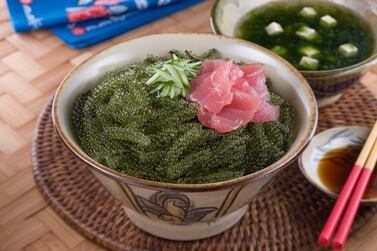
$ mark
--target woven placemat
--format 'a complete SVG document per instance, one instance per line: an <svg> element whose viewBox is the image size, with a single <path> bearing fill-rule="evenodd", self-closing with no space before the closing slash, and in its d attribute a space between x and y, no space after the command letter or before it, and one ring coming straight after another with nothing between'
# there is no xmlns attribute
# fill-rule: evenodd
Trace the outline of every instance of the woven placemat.
<svg viewBox="0 0 377 251"><path fill-rule="evenodd" d="M106 248L113 250L244 250L318 250L315 244L316 238L334 202L307 182L298 169L296 164L282 172L274 182L250 204L249 210L240 222L224 233L208 239L190 242L169 241L152 236L140 230L130 222L120 205L104 188L91 173L88 168L69 151L60 140L53 127L51 117L51 104L48 104L42 113L39 120L32 150L34 175L39 188L45 198L61 217L83 235ZM347 91L337 103L320 111L319 126L318 130L345 125L358 125L371 126L377 118L377 99L365 88L359 84ZM363 206L360 210L352 230L352 232L364 225L377 211L377 207Z"/></svg>

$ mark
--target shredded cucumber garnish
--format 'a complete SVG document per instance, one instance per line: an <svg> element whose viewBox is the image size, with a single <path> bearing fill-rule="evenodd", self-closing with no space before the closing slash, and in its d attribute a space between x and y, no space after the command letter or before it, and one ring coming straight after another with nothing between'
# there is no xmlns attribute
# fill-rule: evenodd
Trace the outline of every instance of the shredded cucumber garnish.
<svg viewBox="0 0 377 251"><path fill-rule="evenodd" d="M189 81L198 75L200 69L201 61L193 62L192 60L185 58L180 58L174 54L172 54L172 58L152 68L155 74L147 80L146 85L156 85L156 88L152 90L152 93L158 93L158 96L164 97L168 96L172 98L179 96L186 96L188 90L190 86Z"/></svg>

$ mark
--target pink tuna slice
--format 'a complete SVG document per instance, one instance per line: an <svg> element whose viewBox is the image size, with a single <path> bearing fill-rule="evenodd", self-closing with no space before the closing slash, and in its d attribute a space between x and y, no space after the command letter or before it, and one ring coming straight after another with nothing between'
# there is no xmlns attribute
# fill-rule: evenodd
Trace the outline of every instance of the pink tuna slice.
<svg viewBox="0 0 377 251"><path fill-rule="evenodd" d="M256 123L261 122L265 122L274 121L278 119L280 112L280 110L278 106L272 105L266 102L262 105L262 106L258 112L256 112L251 121Z"/></svg>
<svg viewBox="0 0 377 251"><path fill-rule="evenodd" d="M244 73L244 78L249 82L250 86L254 88L260 96L266 99L268 95L268 90L266 84L266 77L265 73L264 66L263 64L249 64L247 65L243 65L242 64L241 69Z"/></svg>
<svg viewBox="0 0 377 251"><path fill-rule="evenodd" d="M264 71L264 66L261 64L253 64L238 66L231 61L219 60L208 60L202 63L200 76L191 81L191 90L187 97L188 100L199 103L199 110L197 114L199 121L205 126L216 130L219 132L224 133L232 131L251 122L264 122L276 120L279 115L279 107L271 105L267 103L268 91L266 84L266 77Z"/></svg>
<svg viewBox="0 0 377 251"><path fill-rule="evenodd" d="M236 80L234 85L232 89L233 90L239 90L246 93L250 93L257 94L257 93L253 87L248 83L247 79L246 79L242 77Z"/></svg>
<svg viewBox="0 0 377 251"><path fill-rule="evenodd" d="M238 65L234 64L233 63L231 70L229 74L229 78L233 81L235 81L240 78L244 76L244 73Z"/></svg>
<svg viewBox="0 0 377 251"><path fill-rule="evenodd" d="M227 61L221 60L207 60L202 63L201 68L200 74L206 73L210 72L210 73L214 71L218 66L226 62Z"/></svg>
<svg viewBox="0 0 377 251"><path fill-rule="evenodd" d="M215 71L217 68L218 67L228 62L224 60L207 60L203 62L201 68L201 74ZM229 74L229 78L233 81L241 77L243 77L244 73L238 65L234 64L232 64Z"/></svg>
<svg viewBox="0 0 377 251"><path fill-rule="evenodd" d="M232 131L240 127L245 125L251 121L256 113L263 104L263 100L256 95L251 94L247 93L234 89L234 94L233 98L232 103L226 106L218 113L212 113L205 109L200 109L198 113L198 118L201 123L207 127L215 129L219 132L223 133Z"/></svg>
<svg viewBox="0 0 377 251"><path fill-rule="evenodd" d="M232 61L223 61L223 63L213 63L214 71L205 71L197 78L191 81L191 90L187 97L188 100L199 103L202 107L211 112L216 113L221 111L224 106L230 104L233 98L233 94L231 91L234 81L231 81L229 74L231 70L233 65ZM204 69L206 69L204 65Z"/></svg>

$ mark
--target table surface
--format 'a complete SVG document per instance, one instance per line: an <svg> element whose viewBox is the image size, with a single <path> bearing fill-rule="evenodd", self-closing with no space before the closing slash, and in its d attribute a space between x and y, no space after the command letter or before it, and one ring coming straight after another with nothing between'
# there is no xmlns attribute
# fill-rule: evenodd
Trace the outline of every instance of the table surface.
<svg viewBox="0 0 377 251"><path fill-rule="evenodd" d="M88 57L99 51L116 43L151 33L183 31L210 32L209 19L209 14L213 1L209 1L194 7L115 38L104 43L82 50L70 49L48 31L39 31L23 34L17 34L12 31L6 6L5 0L0 0L0 250L104 250L86 239L63 222L57 215L46 203L40 194L33 179L31 157L31 144L36 120L39 113L59 83L70 70ZM369 223L350 238L346 250L352 250L375 251L377 244L377 214ZM377 96L377 65L363 77L362 82L366 86ZM184 22L188 16L190 21Z"/></svg>

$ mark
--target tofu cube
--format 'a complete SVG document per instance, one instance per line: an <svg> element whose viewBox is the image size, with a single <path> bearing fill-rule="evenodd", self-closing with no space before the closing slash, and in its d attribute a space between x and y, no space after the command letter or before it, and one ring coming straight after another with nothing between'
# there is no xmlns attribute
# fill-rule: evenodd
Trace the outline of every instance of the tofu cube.
<svg viewBox="0 0 377 251"><path fill-rule="evenodd" d="M285 48L281 46L277 45L271 48L271 50L275 53L281 56L283 56L287 55L288 52L286 48Z"/></svg>
<svg viewBox="0 0 377 251"><path fill-rule="evenodd" d="M300 15L304 17L313 17L317 15L317 13L315 9L311 7L305 7L300 11Z"/></svg>
<svg viewBox="0 0 377 251"><path fill-rule="evenodd" d="M313 70L317 69L319 65L319 61L317 59L305 56L303 56L300 61L299 64L301 66L305 69L309 70Z"/></svg>
<svg viewBox="0 0 377 251"><path fill-rule="evenodd" d="M296 36L297 35L301 38L305 40L311 41L318 37L316 36L318 35L315 29L313 29L307 26L303 26L296 32Z"/></svg>
<svg viewBox="0 0 377 251"><path fill-rule="evenodd" d="M350 43L346 43L339 46L339 51L343 56L348 57L352 57L357 55L358 53L358 48L354 45Z"/></svg>
<svg viewBox="0 0 377 251"><path fill-rule="evenodd" d="M299 49L299 51L302 55L307 56L313 58L314 58L319 55L320 51L314 47L312 46L304 46Z"/></svg>
<svg viewBox="0 0 377 251"><path fill-rule="evenodd" d="M336 19L329 15L324 15L326 16L322 16L320 20L320 24L324 27L329 28L335 27L337 25L337 21Z"/></svg>
<svg viewBox="0 0 377 251"><path fill-rule="evenodd" d="M275 22L270 23L267 27L266 25L265 30L266 31L268 35L273 36L277 35L283 32L283 28L282 27L279 23Z"/></svg>

